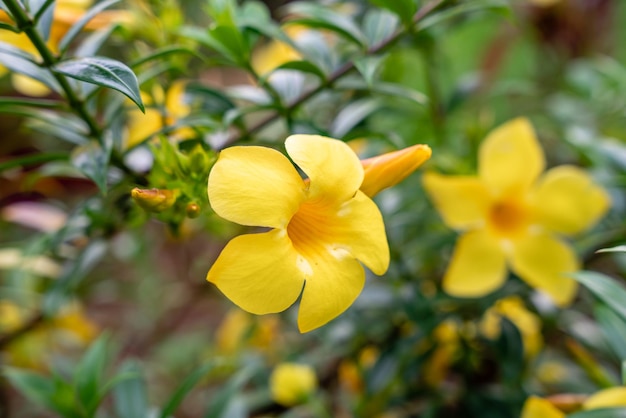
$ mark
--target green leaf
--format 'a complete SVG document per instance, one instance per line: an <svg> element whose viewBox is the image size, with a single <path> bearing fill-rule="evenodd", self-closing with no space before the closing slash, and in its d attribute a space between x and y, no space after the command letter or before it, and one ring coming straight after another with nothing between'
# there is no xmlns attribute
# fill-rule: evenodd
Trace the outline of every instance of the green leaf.
<svg viewBox="0 0 626 418"><path fill-rule="evenodd" d="M396 31L398 24L398 18L394 14L381 10L369 10L364 18L363 25L363 31L370 47L374 47L391 36Z"/></svg>
<svg viewBox="0 0 626 418"><path fill-rule="evenodd" d="M104 147L95 141L91 141L87 144L77 147L72 151L71 160L73 165L77 168L97 185L102 194L106 194L107 190L107 184L109 164L112 151L112 141L108 140Z"/></svg>
<svg viewBox="0 0 626 418"><path fill-rule="evenodd" d="M107 360L107 348L108 336L104 333L94 342L91 345L78 364L74 372L74 384L78 398L91 417L97 408L100 397L100 393L99 388L103 385L102 381Z"/></svg>
<svg viewBox="0 0 626 418"><path fill-rule="evenodd" d="M89 34L76 48L73 54L76 57L89 57L94 56L114 31L118 29L121 25L113 24Z"/></svg>
<svg viewBox="0 0 626 418"><path fill-rule="evenodd" d="M595 306L594 313L600 327L613 351L619 360L626 360L626 321L619 316L610 308L603 304L599 304Z"/></svg>
<svg viewBox="0 0 626 418"><path fill-rule="evenodd" d="M132 62L130 65L133 68L155 60L159 60L162 58L172 54L178 54L182 53L189 54L202 59L198 52L192 49L182 46L174 45L176 46L171 46L162 48L157 50L152 53L142 57Z"/></svg>
<svg viewBox="0 0 626 418"><path fill-rule="evenodd" d="M327 29L336 33L362 47L366 46L367 40L357 25L351 19L328 8L327 6L310 2L294 2L286 6L288 13L298 15L289 21L293 23L299 23L307 26Z"/></svg>
<svg viewBox="0 0 626 418"><path fill-rule="evenodd" d="M590 271L580 271L572 274L573 278L583 285L624 320L626 321L626 304L623 303L626 301L626 289L615 280L603 274Z"/></svg>
<svg viewBox="0 0 626 418"><path fill-rule="evenodd" d="M230 408L229 407L234 400L236 396L241 390L244 385L252 378L258 367L256 363L252 363L237 373L226 383L225 387L221 390L212 398L204 418L230 418L231 416L228 412Z"/></svg>
<svg viewBox="0 0 626 418"><path fill-rule="evenodd" d="M54 404L53 399L55 392L55 387L54 383L50 378L33 372L10 367L3 367L3 374L9 381L15 387L28 399L33 402L45 407L52 408Z"/></svg>
<svg viewBox="0 0 626 418"><path fill-rule="evenodd" d="M44 152L42 153L35 153L20 157L16 158L13 158L0 162L0 173L18 167L28 167L32 165L37 165L53 161L64 161L68 159L68 155L65 153L48 153Z"/></svg>
<svg viewBox="0 0 626 418"><path fill-rule="evenodd" d="M499 12L508 13L510 12L510 5L504 0L480 0L478 1L464 3L448 8L436 13L433 13L417 23L416 30L419 31L427 29L449 19L472 12L491 9Z"/></svg>
<svg viewBox="0 0 626 418"><path fill-rule="evenodd" d="M309 61L289 61L278 66L274 71L282 69L292 70L296 70L301 72L313 74L322 80L326 80L326 74L318 66L313 63Z"/></svg>
<svg viewBox="0 0 626 418"><path fill-rule="evenodd" d="M186 396L200 380L208 374L211 370L215 368L216 364L212 362L205 364L193 372L183 381L163 407L159 416L161 418L167 418L171 416Z"/></svg>
<svg viewBox="0 0 626 418"><path fill-rule="evenodd" d="M60 92L61 90L57 82L49 72L43 69L36 63L36 59L31 55L12 45L2 42L0 42L0 63L10 70L14 72L22 74L41 82L56 92Z"/></svg>
<svg viewBox="0 0 626 418"><path fill-rule="evenodd" d="M129 98L143 111L145 111L141 98L137 79L132 70L124 64L115 60L103 57L87 57L72 59L60 62L53 67L53 71L81 81L111 88L120 92Z"/></svg>
<svg viewBox="0 0 626 418"><path fill-rule="evenodd" d="M380 109L382 105L379 99L365 98L353 102L349 104L340 111L331 125L329 131L332 137L341 138L357 125L374 112Z"/></svg>
<svg viewBox="0 0 626 418"><path fill-rule="evenodd" d="M35 14L35 18L36 26L38 33L43 37L45 41L48 41L52 24L53 23L54 11L56 4L55 0L38 0L35 2L31 2L30 6L34 10L36 10Z"/></svg>
<svg viewBox="0 0 626 418"><path fill-rule="evenodd" d="M105 0L97 3L84 14L81 17L77 22L72 25L72 26L63 37L59 43L59 47L60 55L63 56L73 39L77 36L87 23L95 17L99 13L110 6L119 2L119 0Z"/></svg>
<svg viewBox="0 0 626 418"><path fill-rule="evenodd" d="M373 4L379 7L389 10L399 17L407 28L412 26L413 22L413 17L417 10L417 5L415 0L395 0L391 1L385 0L368 0Z"/></svg>
<svg viewBox="0 0 626 418"><path fill-rule="evenodd" d="M118 418L130 418L145 417L149 416L149 405L147 395L146 383L139 363L133 360L127 360L120 368L119 374L122 375L132 373L133 377L125 380L115 387L112 394L114 407Z"/></svg>
<svg viewBox="0 0 626 418"><path fill-rule="evenodd" d="M573 414L567 415L567 418L626 418L626 408L603 408L601 409L595 409L587 411L579 412Z"/></svg>
<svg viewBox="0 0 626 418"><path fill-rule="evenodd" d="M613 247L600 249L596 251L597 253L614 252L626 252L626 245L620 245Z"/></svg>

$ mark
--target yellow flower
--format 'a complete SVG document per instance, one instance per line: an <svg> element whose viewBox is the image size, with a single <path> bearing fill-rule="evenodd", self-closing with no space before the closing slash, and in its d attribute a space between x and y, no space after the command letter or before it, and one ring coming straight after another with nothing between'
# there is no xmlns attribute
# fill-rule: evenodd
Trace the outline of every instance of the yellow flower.
<svg viewBox="0 0 626 418"><path fill-rule="evenodd" d="M134 106L132 110L128 112L128 131L126 141L126 148L133 147L152 137L164 127L174 125L178 120L188 116L191 110L190 106L185 101L185 87L186 83L183 81L176 81L170 87L165 94L160 86L155 86L152 97L142 92L142 99L147 106L144 113ZM184 127L173 130L169 135L173 140L181 140L189 138L194 135L193 129ZM151 106L154 102L157 106Z"/></svg>
<svg viewBox="0 0 626 418"><path fill-rule="evenodd" d="M284 406L293 406L305 402L308 398L317 388L317 379L314 371L310 366L306 365L291 363L281 363L275 368L270 377L270 388L272 399L276 402Z"/></svg>
<svg viewBox="0 0 626 418"><path fill-rule="evenodd" d="M53 18L47 45L55 54L58 50L58 44L71 27L75 23L82 17L92 4L93 0L56 0L54 7ZM51 92L43 83L20 74L12 74L12 84L17 91L25 95L38 97L47 95ZM95 30L112 23L129 22L129 16L126 12L118 10L102 11L89 21L84 29ZM26 34L22 33L17 34L3 29L0 33L0 41L10 44L39 58L39 53ZM0 10L0 22L13 23L9 16L4 12ZM0 76L7 72L6 68L0 65Z"/></svg>
<svg viewBox="0 0 626 418"><path fill-rule="evenodd" d="M262 76L268 74L281 65L291 61L297 61L301 59L301 54L290 45L284 42L276 40L273 40L255 50L252 57L252 66L257 74ZM284 31L291 39L296 39L299 34L303 33L306 29L300 26L289 25Z"/></svg>
<svg viewBox="0 0 626 418"><path fill-rule="evenodd" d="M566 414L562 411L574 408L585 410L591 410L607 408L626 408L626 387L621 386L604 389L588 397L581 404L574 396L566 397L563 395L556 395L549 400L540 398L536 396L530 396L526 401L523 407L521 418L565 418ZM562 402L562 397L566 400L571 397L573 402ZM561 404L562 410L556 406Z"/></svg>
<svg viewBox="0 0 626 418"><path fill-rule="evenodd" d="M360 261L376 274L384 274L389 264L389 251L382 216L373 201L359 190L363 177L363 169L358 158L345 143L334 139L311 135L291 135L285 142L288 154L309 178L305 183L288 159L276 150L255 146L236 146L222 151L209 176L208 193L212 208L223 218L242 225L273 228L268 232L238 236L229 242L208 273L207 280L213 283L232 301L246 311L257 314L275 313L288 309L302 292L298 321L300 332L307 332L327 323L347 309L361 292L366 277Z"/></svg>
<svg viewBox="0 0 626 418"><path fill-rule="evenodd" d="M443 279L443 289L452 295L462 297L479 297L496 289L504 283L508 266L513 272L530 285L547 293L560 307L569 304L575 295L577 283L565 275L579 269L579 260L570 245L560 239L556 234L573 235L593 225L609 208L610 200L606 191L592 181L586 172L574 166L558 166L541 175L545 167L544 154L527 119L519 118L505 124L493 131L479 149L479 167L477 176L446 176L428 172L423 179L425 188L447 225L465 232L458 241L450 264Z"/></svg>
<svg viewBox="0 0 626 418"><path fill-rule="evenodd" d="M368 196L373 197L382 190L397 184L406 178L425 162L429 159L432 153L431 149L426 145L419 144L410 147L366 159L361 161L364 171L364 180L360 188L362 192Z"/></svg>
<svg viewBox="0 0 626 418"><path fill-rule="evenodd" d="M482 333L487 337L491 339L496 339L500 335L502 318L506 318L512 322L520 332L523 342L524 352L527 357L531 357L535 355L540 351L543 344L543 339L541 333L541 321L539 317L525 308L524 303L520 297L512 296L497 301L495 305L487 310L480 325Z"/></svg>
<svg viewBox="0 0 626 418"><path fill-rule="evenodd" d="M423 375L427 384L434 387L439 386L444 380L448 374L450 367L457 358L461 347L461 341L459 333L460 329L459 324L455 321L451 319L447 319L438 325L433 332L432 336L435 344L435 349L424 366L424 371Z"/></svg>
<svg viewBox="0 0 626 418"><path fill-rule="evenodd" d="M250 314L238 309L233 309L228 313L217 331L216 340L217 347L220 353L227 354L235 354L241 350L247 348L255 347L263 351L268 351L275 346L280 337L278 333L278 326L279 324L277 316L268 316L260 317L257 322Z"/></svg>

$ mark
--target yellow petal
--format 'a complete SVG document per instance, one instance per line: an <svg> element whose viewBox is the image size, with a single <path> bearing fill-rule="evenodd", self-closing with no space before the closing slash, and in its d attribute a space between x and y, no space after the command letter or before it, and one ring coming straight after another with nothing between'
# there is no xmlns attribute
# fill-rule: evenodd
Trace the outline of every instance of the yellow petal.
<svg viewBox="0 0 626 418"><path fill-rule="evenodd" d="M593 182L590 176L582 169L572 166L560 166L550 170L541 178L534 191L533 196L536 203L537 216L542 224L551 230L565 234L576 234L588 228L597 222L606 212L610 205L610 198L607 192L601 187Z"/></svg>
<svg viewBox="0 0 626 418"><path fill-rule="evenodd" d="M426 161L430 158L432 151L427 145L418 144L410 147L362 160L361 163L364 169L364 179L360 188L367 196L372 197L382 190L395 185L399 183L407 177Z"/></svg>
<svg viewBox="0 0 626 418"><path fill-rule="evenodd" d="M190 107L184 100L186 82L178 80L174 82L169 88L167 92L165 106L169 116L178 119L185 117L190 113Z"/></svg>
<svg viewBox="0 0 626 418"><path fill-rule="evenodd" d="M604 389L587 398L583 405L583 409L587 410L603 408L622 407L626 407L626 387L614 387L612 388Z"/></svg>
<svg viewBox="0 0 626 418"><path fill-rule="evenodd" d="M545 167L544 155L529 121L523 118L518 118L504 124L492 131L481 145L479 152L479 175L494 194L499 196L522 192L528 189L534 182Z"/></svg>
<svg viewBox="0 0 626 418"><path fill-rule="evenodd" d="M504 283L506 276L506 262L504 254L497 241L483 231L479 230L465 233L459 239L454 250L453 256L443 280L443 289L451 295L461 297L477 297L485 295L500 287Z"/></svg>
<svg viewBox="0 0 626 418"><path fill-rule="evenodd" d="M237 146L223 150L210 173L208 183L208 193L211 206L218 215L228 220L244 225L282 228L286 226L304 198L304 183L288 159L277 151L269 148L254 146Z"/></svg>
<svg viewBox="0 0 626 418"><path fill-rule="evenodd" d="M293 304L302 290L304 282L304 275L297 267L296 254L285 232L280 230L274 230L264 233L243 235L236 237L229 242L211 268L207 276L207 280L215 284L230 300L243 309L254 314L263 314L281 312Z"/></svg>
<svg viewBox="0 0 626 418"><path fill-rule="evenodd" d="M344 249L364 264L377 275L381 275L385 273L389 265L390 257L383 219L375 203L361 192L357 192L355 197L347 202L338 210L336 219L332 222L329 239L335 249Z"/></svg>
<svg viewBox="0 0 626 418"><path fill-rule="evenodd" d="M341 203L353 197L363 182L363 169L357 155L343 142L335 139L314 135L292 135L286 139L285 145L288 154L310 179L309 194L311 199L321 198L326 201Z"/></svg>
<svg viewBox="0 0 626 418"><path fill-rule="evenodd" d="M530 396L526 401L523 407L522 412L520 418L565 418L566 416L563 412L558 409L547 400L534 396Z"/></svg>
<svg viewBox="0 0 626 418"><path fill-rule="evenodd" d="M485 223L491 203L491 198L485 186L478 177L470 176L446 176L431 172L424 173L423 180L424 187L444 221L449 227L457 229L464 229L481 226Z"/></svg>
<svg viewBox="0 0 626 418"><path fill-rule="evenodd" d="M282 405L287 406L293 406L305 402L310 395L317 389L317 378L315 372L310 366L301 364L291 363L281 363L275 368L270 377L270 390L273 400Z"/></svg>
<svg viewBox="0 0 626 418"><path fill-rule="evenodd" d="M15 90L27 96L36 97L43 97L48 95L52 92L45 84L22 74L13 73L11 77L13 88L14 86Z"/></svg>
<svg viewBox="0 0 626 418"><path fill-rule="evenodd" d="M510 262L514 272L531 286L543 291L553 298L555 303L562 307L568 305L576 295L577 283L566 275L579 269L579 264L575 254L569 245L546 233L539 234L530 234L514 242Z"/></svg>
<svg viewBox="0 0 626 418"><path fill-rule="evenodd" d="M345 311L359 295L364 285L365 275L363 268L350 254L342 250L336 250L332 254L326 251L321 251L314 257L307 258L310 269L302 295L298 318L298 325L301 332L307 332L317 328L327 323Z"/></svg>

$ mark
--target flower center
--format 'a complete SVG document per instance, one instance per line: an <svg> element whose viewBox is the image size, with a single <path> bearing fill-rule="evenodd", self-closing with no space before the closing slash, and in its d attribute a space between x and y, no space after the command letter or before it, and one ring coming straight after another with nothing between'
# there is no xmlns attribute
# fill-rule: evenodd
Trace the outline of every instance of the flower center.
<svg viewBox="0 0 626 418"><path fill-rule="evenodd" d="M529 224L530 218L528 209L522 202L515 200L507 200L496 203L491 207L488 220L491 228L499 235L510 237L510 236L519 234L525 230Z"/></svg>
<svg viewBox="0 0 626 418"><path fill-rule="evenodd" d="M305 201L300 207L287 226L287 233L295 249L304 259L299 261L301 270L313 268L309 264L307 268L308 260L312 260L323 251L327 251L327 247L331 242L332 221L335 215L331 209L326 205L317 202Z"/></svg>

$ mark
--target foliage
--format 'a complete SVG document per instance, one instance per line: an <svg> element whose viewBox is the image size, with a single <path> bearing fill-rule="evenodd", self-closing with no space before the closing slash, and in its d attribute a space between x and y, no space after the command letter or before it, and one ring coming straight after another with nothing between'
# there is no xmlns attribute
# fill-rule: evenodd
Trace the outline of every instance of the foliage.
<svg viewBox="0 0 626 418"><path fill-rule="evenodd" d="M52 416L75 417L442 417L618 417L625 416L626 357L625 258L626 104L625 3L617 0L333 0L319 1L199 0L0 0L0 416ZM510 178L526 178L522 188L493 191ZM516 256L522 241L527 242L524 264ZM473 240L478 230L489 234L489 241ZM286 240L281 248L260 236ZM550 238L535 239L548 223ZM304 311L311 322L297 324ZM463 264L455 249L464 246ZM507 147L521 146L505 158Z"/></svg>

